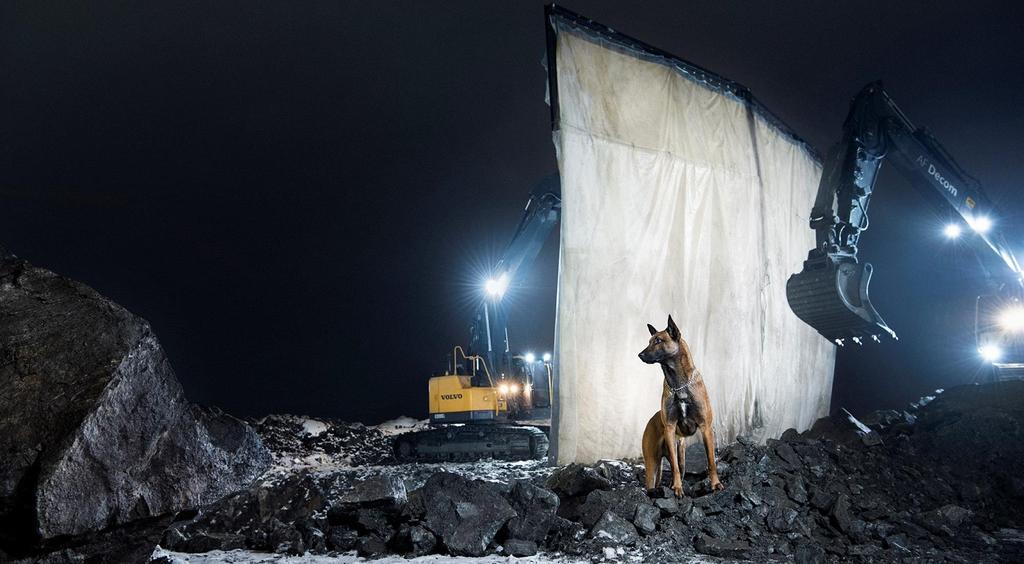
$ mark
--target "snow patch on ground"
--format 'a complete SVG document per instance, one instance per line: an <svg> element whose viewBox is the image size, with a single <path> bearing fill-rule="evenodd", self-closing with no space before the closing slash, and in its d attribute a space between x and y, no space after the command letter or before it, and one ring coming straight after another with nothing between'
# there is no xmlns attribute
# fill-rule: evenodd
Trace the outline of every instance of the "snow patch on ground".
<svg viewBox="0 0 1024 564"><path fill-rule="evenodd" d="M419 420L406 416L401 416L381 423L373 427L387 435L391 436L424 429L429 428L429 420Z"/></svg>
<svg viewBox="0 0 1024 564"><path fill-rule="evenodd" d="M380 430L357 423L353 423L327 418L287 415L271 415L251 421L253 426L273 455L275 465L270 472L277 473L328 465L338 467L387 464L393 462L392 439Z"/></svg>
<svg viewBox="0 0 1024 564"><path fill-rule="evenodd" d="M276 464L260 479L269 484L283 480L297 471L307 472L318 478L329 478L340 486L346 486L369 477L381 475L394 476L401 478L409 490L422 487L428 478L437 472L450 472L471 479L478 479L492 483L507 484L517 480L544 481L556 468L548 465L547 459L520 461L485 460L474 462L425 463L363 466L352 465L347 460L328 457L309 456L295 459L293 465Z"/></svg>
<svg viewBox="0 0 1024 564"><path fill-rule="evenodd" d="M305 419L302 423L303 430L306 435L313 436L317 436L328 430L328 425L321 421L309 418L311 419Z"/></svg>
<svg viewBox="0 0 1024 564"><path fill-rule="evenodd" d="M481 557L459 557L437 554L408 559L397 556L391 556L379 559L368 560L357 556L355 552L333 555L314 555L292 556L243 550L221 551L214 551L198 554L181 553L166 550L158 546L152 555L153 559L164 557L169 564L338 564L369 562L380 564L420 564L453 562L457 563L478 564L518 563L529 564L568 564L585 563L589 560L571 559L564 556L540 554L530 557L519 558L508 556L493 555Z"/></svg>
<svg viewBox="0 0 1024 564"><path fill-rule="evenodd" d="M328 468L339 469L349 468L352 466L350 457L334 455L334 456L323 454L310 454L312 455L300 456L282 457L275 460L274 464L267 473L268 475L283 474L308 469L315 471Z"/></svg>

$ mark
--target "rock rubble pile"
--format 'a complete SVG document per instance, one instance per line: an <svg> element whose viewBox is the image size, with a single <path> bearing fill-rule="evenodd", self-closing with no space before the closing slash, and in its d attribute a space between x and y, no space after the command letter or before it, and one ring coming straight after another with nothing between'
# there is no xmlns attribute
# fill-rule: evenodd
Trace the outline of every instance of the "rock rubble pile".
<svg viewBox="0 0 1024 564"><path fill-rule="evenodd" d="M250 422L274 456L277 467L292 467L330 462L337 465L365 466L395 463L391 438L380 430L360 423L352 423L323 418L316 419L289 415L270 415Z"/></svg>
<svg viewBox="0 0 1024 564"><path fill-rule="evenodd" d="M821 420L808 432L789 431L762 446L744 438L719 450L719 469L726 490L712 493L704 475L686 475L687 497L676 498L668 488L643 491L641 466L629 462L605 461L593 466L571 465L516 480L489 482L441 471L416 484L402 479L401 474L378 474L353 481L332 474L299 472L277 481L267 481L210 506L191 519L174 524L165 535L161 546L179 551L244 548L297 554L358 551L362 556L444 554L475 556L491 553L525 556L544 551L596 559L637 557L650 561L679 561L701 554L723 558L806 563L844 561L1012 561L1024 558L1019 528L1024 518L1024 382L959 387L903 411L876 412L858 422L843 414Z"/></svg>

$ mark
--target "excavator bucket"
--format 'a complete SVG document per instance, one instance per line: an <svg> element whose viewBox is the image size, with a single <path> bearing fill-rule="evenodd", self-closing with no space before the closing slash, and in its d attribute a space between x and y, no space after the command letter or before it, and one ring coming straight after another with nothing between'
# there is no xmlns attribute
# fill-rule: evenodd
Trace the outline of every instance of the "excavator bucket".
<svg viewBox="0 0 1024 564"><path fill-rule="evenodd" d="M895 339L896 335L885 323L870 302L868 295L868 286L872 271L871 265L867 263L858 263L854 260L844 260L826 256L822 259L805 261L803 271L790 276L786 286L787 298L791 308L798 317L816 330L827 339L841 346L849 339L858 344L868 337L877 341L880 334L887 334Z"/></svg>

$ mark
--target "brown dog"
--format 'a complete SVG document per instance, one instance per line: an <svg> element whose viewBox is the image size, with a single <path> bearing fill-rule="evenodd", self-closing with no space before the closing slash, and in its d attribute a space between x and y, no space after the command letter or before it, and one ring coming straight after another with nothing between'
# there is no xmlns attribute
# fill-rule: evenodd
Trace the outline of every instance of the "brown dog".
<svg viewBox="0 0 1024 564"><path fill-rule="evenodd" d="M648 346L637 356L647 364L660 363L664 376L664 383L660 410L651 417L644 431L642 445L646 474L646 487L651 490L661 484L661 457L667 457L671 464L673 481L672 488L677 496L683 496L682 473L685 468L685 451L684 438L692 435L699 429L702 435L706 452L711 486L713 490L720 490L724 488L719 479L715 459L715 443L712 425L713 412L703 380L696 369L688 347L673 319L669 315L667 328L660 332L648 323L651 336Z"/></svg>

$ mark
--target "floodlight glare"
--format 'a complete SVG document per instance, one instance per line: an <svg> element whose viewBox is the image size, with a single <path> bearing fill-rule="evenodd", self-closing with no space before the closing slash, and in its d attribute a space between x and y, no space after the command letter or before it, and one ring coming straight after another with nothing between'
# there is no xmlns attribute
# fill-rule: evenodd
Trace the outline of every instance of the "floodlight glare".
<svg viewBox="0 0 1024 564"><path fill-rule="evenodd" d="M542 358L544 362L550 362L552 357L550 353L544 353Z"/></svg>
<svg viewBox="0 0 1024 564"><path fill-rule="evenodd" d="M999 318L999 323L1003 330L1017 332L1024 331L1024 307L1018 306L1013 306L1003 310Z"/></svg>
<svg viewBox="0 0 1024 564"><path fill-rule="evenodd" d="M529 364L530 364L534 363L536 359L535 355L531 352L527 352L524 356L524 361Z"/></svg>
<svg viewBox="0 0 1024 564"><path fill-rule="evenodd" d="M508 277L505 272L496 278L491 278L486 281L485 285L485 289L488 295L500 298L505 292L508 286Z"/></svg>
<svg viewBox="0 0 1024 564"><path fill-rule="evenodd" d="M969 220L969 224L974 231L978 233L986 233L992 228L993 222L988 216L981 215L973 218Z"/></svg>
<svg viewBox="0 0 1024 564"><path fill-rule="evenodd" d="M509 388L511 393L513 394L517 394L519 392L519 388L518 384L512 383Z"/></svg>
<svg viewBox="0 0 1024 564"><path fill-rule="evenodd" d="M988 362L996 362L1002 357L1002 350L997 346L989 344L981 346L978 350L983 359Z"/></svg>
<svg viewBox="0 0 1024 564"><path fill-rule="evenodd" d="M961 229L959 225L953 224L949 224L945 226L944 231L945 236L950 239L954 239L958 238L961 234Z"/></svg>
<svg viewBox="0 0 1024 564"><path fill-rule="evenodd" d="M503 383L499 385L499 392L504 395L507 395L509 392L509 387L508 385Z"/></svg>

